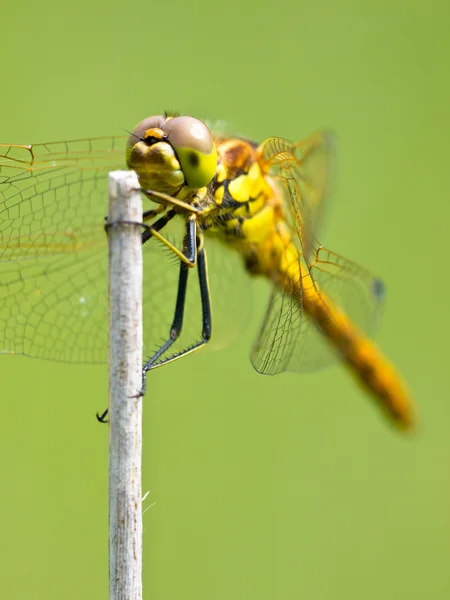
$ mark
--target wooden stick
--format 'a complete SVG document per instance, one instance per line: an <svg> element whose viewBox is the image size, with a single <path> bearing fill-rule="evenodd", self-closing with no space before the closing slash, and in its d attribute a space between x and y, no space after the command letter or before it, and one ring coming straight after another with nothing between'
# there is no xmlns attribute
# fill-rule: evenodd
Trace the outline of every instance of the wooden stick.
<svg viewBox="0 0 450 600"><path fill-rule="evenodd" d="M142 403L140 397L133 397L141 390L142 350L142 249L141 241L142 201L137 178L135 172L120 171L109 174L109 212L108 221L111 225L108 230L109 250L110 349L109 380L109 410L110 432L109 455L109 552L110 600L142 600L142 504L141 481L142 425ZM121 223L119 221L131 221L138 224Z"/></svg>

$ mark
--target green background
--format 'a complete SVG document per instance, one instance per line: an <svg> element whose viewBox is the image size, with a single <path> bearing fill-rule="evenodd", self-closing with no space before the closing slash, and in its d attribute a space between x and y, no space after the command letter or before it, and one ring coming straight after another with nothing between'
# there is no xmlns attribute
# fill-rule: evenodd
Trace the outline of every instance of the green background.
<svg viewBox="0 0 450 600"><path fill-rule="evenodd" d="M27 143L120 133L146 116L168 109L230 122L236 130L258 140L274 134L297 139L320 127L332 126L339 138L339 184L321 239L327 246L382 275L388 287L388 300L378 342L403 373L413 391L420 413L420 430L412 437L395 433L340 365L316 375L258 376L247 357L269 289L258 282L253 320L239 341L223 352L201 354L153 372L144 404L143 492L150 491L144 516L144 597L162 600L289 599L442 599L450 597L449 303L450 129L449 111L450 9L447 0L425 2L277 1L267 10L263 2L136 1L127 5L86 0L67 4L45 0L36 4L7 2L1 16L0 142ZM108 598L107 468L108 429L97 424L93 415L107 403L107 368L67 365L7 356L0 359L0 423L2 491L0 498L1 597L11 599Z"/></svg>

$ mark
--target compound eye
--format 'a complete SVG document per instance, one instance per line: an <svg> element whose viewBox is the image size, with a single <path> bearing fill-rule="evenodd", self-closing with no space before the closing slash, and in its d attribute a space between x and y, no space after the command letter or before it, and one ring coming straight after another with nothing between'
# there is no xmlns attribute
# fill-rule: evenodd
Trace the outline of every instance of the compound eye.
<svg viewBox="0 0 450 600"><path fill-rule="evenodd" d="M217 157L216 147L211 133L206 125L198 119L186 116L180 117L175 117L165 122L163 129L167 136L167 140L175 150L188 186L194 188L200 188L208 185L216 173Z"/></svg>

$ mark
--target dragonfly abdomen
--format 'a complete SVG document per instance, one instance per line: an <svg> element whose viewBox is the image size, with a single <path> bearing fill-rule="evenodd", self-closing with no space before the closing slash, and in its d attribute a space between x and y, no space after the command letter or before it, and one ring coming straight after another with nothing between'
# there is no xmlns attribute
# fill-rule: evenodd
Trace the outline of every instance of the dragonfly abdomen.
<svg viewBox="0 0 450 600"><path fill-rule="evenodd" d="M396 424L405 428L411 427L414 420L411 409L410 397L403 382L391 364L382 354L373 342L364 335L346 316L339 308L330 302L322 292L304 294L303 301L303 308L314 321L321 332L339 353L359 383L364 386L379 403L381 407Z"/></svg>
<svg viewBox="0 0 450 600"><path fill-rule="evenodd" d="M382 354L375 345L320 288L306 262L294 243L287 227L279 221L274 235L267 238L264 244L260 244L251 266L252 272L262 274L274 281L275 285L294 298L299 307L300 314L304 314L314 322L320 332L342 359L360 384L368 390L392 420L398 425L404 428L412 427L414 421L409 394L403 382L391 364Z"/></svg>

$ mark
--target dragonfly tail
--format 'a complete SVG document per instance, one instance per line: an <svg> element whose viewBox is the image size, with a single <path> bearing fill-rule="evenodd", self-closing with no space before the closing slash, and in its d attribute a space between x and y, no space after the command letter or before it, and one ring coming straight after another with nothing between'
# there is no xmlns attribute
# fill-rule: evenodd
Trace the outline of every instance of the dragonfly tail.
<svg viewBox="0 0 450 600"><path fill-rule="evenodd" d="M392 365L383 355L373 342L364 335L346 316L339 308L334 305L320 292L314 295L310 294L304 301L303 306L319 328L322 333L339 353L356 379L372 396L394 424L402 429L411 429L415 422L413 407L410 395L403 381Z"/></svg>

